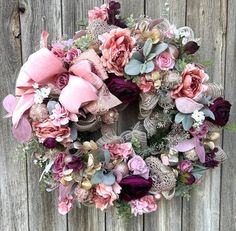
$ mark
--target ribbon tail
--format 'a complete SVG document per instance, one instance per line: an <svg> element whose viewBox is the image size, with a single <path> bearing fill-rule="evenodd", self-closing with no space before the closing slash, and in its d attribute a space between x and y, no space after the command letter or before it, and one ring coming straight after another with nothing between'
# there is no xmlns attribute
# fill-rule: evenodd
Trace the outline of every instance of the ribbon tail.
<svg viewBox="0 0 236 231"><path fill-rule="evenodd" d="M205 149L203 145L201 143L199 139L195 138L196 146L195 144L195 149L201 163L205 163Z"/></svg>

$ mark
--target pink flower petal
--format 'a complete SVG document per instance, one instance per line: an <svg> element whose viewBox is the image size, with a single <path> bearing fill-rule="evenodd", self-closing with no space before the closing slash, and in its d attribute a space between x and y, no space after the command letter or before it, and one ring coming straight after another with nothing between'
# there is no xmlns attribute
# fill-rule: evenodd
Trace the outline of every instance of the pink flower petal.
<svg viewBox="0 0 236 231"><path fill-rule="evenodd" d="M17 102L16 97L14 95L8 94L10 95L7 95L4 99L2 103L5 110L9 113L7 117L11 116L16 106Z"/></svg>
<svg viewBox="0 0 236 231"><path fill-rule="evenodd" d="M189 139L184 141L183 141L179 143L175 146L175 149L180 152L185 152L190 150L194 148L195 148L195 139Z"/></svg>

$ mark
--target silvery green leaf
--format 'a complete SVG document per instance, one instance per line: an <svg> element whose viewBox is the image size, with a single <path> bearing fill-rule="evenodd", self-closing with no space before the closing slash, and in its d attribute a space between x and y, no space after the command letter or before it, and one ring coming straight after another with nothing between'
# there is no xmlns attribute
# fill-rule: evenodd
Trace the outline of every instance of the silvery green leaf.
<svg viewBox="0 0 236 231"><path fill-rule="evenodd" d="M146 58L150 52L152 48L152 44L153 46L152 41L150 38L148 38L145 43L143 49L143 53Z"/></svg>
<svg viewBox="0 0 236 231"><path fill-rule="evenodd" d="M53 101L49 101L47 104L47 108L50 115L53 114L52 111L54 108L55 110L55 105L59 102Z"/></svg>
<svg viewBox="0 0 236 231"><path fill-rule="evenodd" d="M149 61L153 59L157 56L156 53L150 53L147 57L147 59L145 60Z"/></svg>
<svg viewBox="0 0 236 231"><path fill-rule="evenodd" d="M180 123L184 120L185 115L179 112L179 113L176 114L175 119L175 123L179 124Z"/></svg>
<svg viewBox="0 0 236 231"><path fill-rule="evenodd" d="M110 154L108 150L106 150L105 149L104 154L105 163L109 163L110 159Z"/></svg>
<svg viewBox="0 0 236 231"><path fill-rule="evenodd" d="M154 67L154 65L153 61L148 61L146 64L145 74L146 73L151 73L149 72L153 71Z"/></svg>
<svg viewBox="0 0 236 231"><path fill-rule="evenodd" d="M98 184L103 182L104 176L104 175L102 171L98 171L92 176L91 181L91 183L94 184Z"/></svg>
<svg viewBox="0 0 236 231"><path fill-rule="evenodd" d="M134 59L140 61L142 64L144 61L143 55L139 52L137 51L138 52L134 52L131 59L132 61Z"/></svg>
<svg viewBox="0 0 236 231"><path fill-rule="evenodd" d="M147 67L146 64L141 64L140 67L140 72L141 74L145 73Z"/></svg>
<svg viewBox="0 0 236 231"><path fill-rule="evenodd" d="M160 54L168 48L168 44L163 42L159 44L158 44L153 48L151 52L156 54L156 56Z"/></svg>
<svg viewBox="0 0 236 231"><path fill-rule="evenodd" d="M184 130L186 131L190 131L189 130L192 126L194 121L192 117L190 116L192 115L185 115L185 116L182 122Z"/></svg>
<svg viewBox="0 0 236 231"><path fill-rule="evenodd" d="M77 127L76 127L75 123L72 123L70 126L70 136L73 141L75 141L78 137Z"/></svg>
<svg viewBox="0 0 236 231"><path fill-rule="evenodd" d="M140 65L142 65L142 62L139 61L135 59L131 59L129 63L125 66L124 70L127 75L129 75L134 76L139 74L140 72Z"/></svg>
<svg viewBox="0 0 236 231"><path fill-rule="evenodd" d="M116 179L113 173L111 172L108 174L104 174L103 182L104 184L109 186L114 184Z"/></svg>
<svg viewBox="0 0 236 231"><path fill-rule="evenodd" d="M205 117L208 117L214 120L215 120L215 116L213 112L208 108L204 108L200 110L204 113Z"/></svg>

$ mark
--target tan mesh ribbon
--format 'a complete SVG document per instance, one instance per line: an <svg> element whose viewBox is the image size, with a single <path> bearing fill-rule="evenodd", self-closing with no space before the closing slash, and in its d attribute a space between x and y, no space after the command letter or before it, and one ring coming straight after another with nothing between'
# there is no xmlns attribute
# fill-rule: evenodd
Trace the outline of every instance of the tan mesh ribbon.
<svg viewBox="0 0 236 231"><path fill-rule="evenodd" d="M78 120L80 121L76 124L77 130L82 132L86 131L93 132L99 129L102 125L101 117L100 116L96 116L91 114L89 114L85 120Z"/></svg>

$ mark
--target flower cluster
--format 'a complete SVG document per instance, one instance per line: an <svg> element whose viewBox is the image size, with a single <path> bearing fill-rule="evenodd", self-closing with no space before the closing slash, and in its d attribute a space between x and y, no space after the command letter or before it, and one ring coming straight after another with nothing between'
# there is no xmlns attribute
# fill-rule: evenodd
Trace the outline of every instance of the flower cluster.
<svg viewBox="0 0 236 231"><path fill-rule="evenodd" d="M47 32L42 33L41 49L31 55L28 60L22 67L16 83L16 95L7 95L2 104L8 113L7 117L12 117L13 126L12 131L14 136L27 150L31 150L34 162L43 168L40 180L48 191L59 189L58 210L60 214L67 214L75 204L93 205L102 210L115 206L122 212L137 215L157 211L159 199L171 199L175 196L187 196L192 188L199 183L206 170L217 167L227 156L217 142L220 136L220 129L228 123L231 103L222 98L222 90L220 85L208 82L209 77L196 54L199 48L198 39L194 37L192 29L188 27L177 28L165 19L152 19L145 17L131 20L120 18L120 3L112 1L100 7L96 7L88 12L88 26L86 30L77 32L73 39L58 41L47 45ZM113 125L118 121L119 115L131 103L138 106L137 124L130 130L125 131L120 135L116 134ZM91 133L101 130L102 136L95 141L90 140Z"/></svg>

